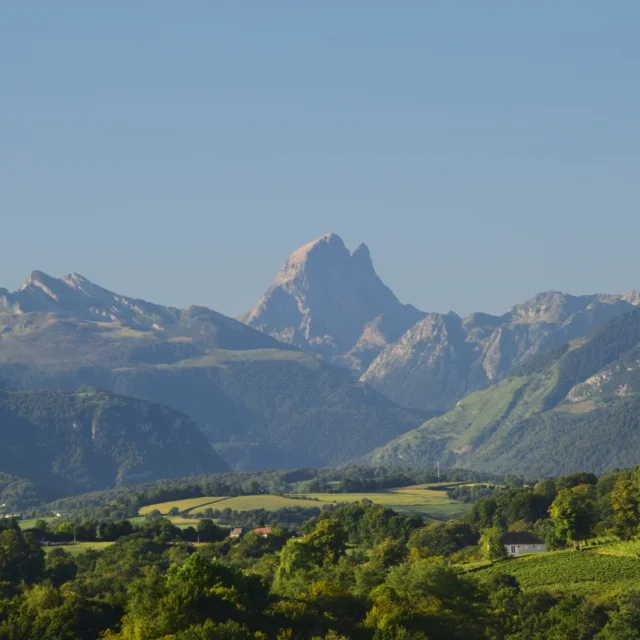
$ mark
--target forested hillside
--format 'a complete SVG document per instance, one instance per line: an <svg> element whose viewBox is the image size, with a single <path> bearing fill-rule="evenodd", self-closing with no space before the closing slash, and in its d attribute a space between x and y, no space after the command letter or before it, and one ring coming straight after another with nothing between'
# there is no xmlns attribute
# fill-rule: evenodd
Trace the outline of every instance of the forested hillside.
<svg viewBox="0 0 640 640"><path fill-rule="evenodd" d="M51 389L76 390L87 385L167 405L190 416L224 458L236 469L283 468L341 464L417 426L431 414L402 409L368 386L358 383L347 369L326 364L241 323L199 306L181 310L118 296L74 274L58 280L35 271L20 291L0 297L0 374L11 389Z"/></svg>
<svg viewBox="0 0 640 640"><path fill-rule="evenodd" d="M640 311L634 311L615 318L587 338L553 349L516 368L510 377L491 388L473 393L461 400L452 411L428 421L414 431L407 433L370 454L365 460L374 464L414 466L436 462L499 473L520 472L532 477L582 469L600 472L637 463L637 453L640 442L640 395Z"/></svg>
<svg viewBox="0 0 640 640"><path fill-rule="evenodd" d="M156 513L133 520L73 515L20 523L7 519L0 521L0 636L9 640L93 640L99 637L111 640L276 640L551 640L634 640L640 630L640 606L633 592L640 579L637 536L640 519L640 467L599 477L583 472L527 485L517 478L507 479L505 487L477 501L462 521L430 522L367 502L329 508L290 529L282 513L265 514L268 519L230 537L228 528L202 514L193 526L178 526ZM547 545L545 550L509 559L503 539L509 531Z"/></svg>
<svg viewBox="0 0 640 640"><path fill-rule="evenodd" d="M189 418L165 406L115 395L111 393L86 390L77 392L34 391L30 392L0 392L0 428L2 435L0 446L0 501L10 508L24 508L48 499L148 480L227 470L226 466Z"/></svg>

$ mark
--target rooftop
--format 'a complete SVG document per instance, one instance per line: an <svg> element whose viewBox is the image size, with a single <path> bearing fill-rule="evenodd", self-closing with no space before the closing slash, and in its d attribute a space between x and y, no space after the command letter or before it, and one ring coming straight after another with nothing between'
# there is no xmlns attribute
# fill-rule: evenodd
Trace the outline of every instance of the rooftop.
<svg viewBox="0 0 640 640"><path fill-rule="evenodd" d="M534 534L526 531L513 531L511 532L507 532L501 536L501 542L506 545L519 544L544 544L544 541L542 540Z"/></svg>

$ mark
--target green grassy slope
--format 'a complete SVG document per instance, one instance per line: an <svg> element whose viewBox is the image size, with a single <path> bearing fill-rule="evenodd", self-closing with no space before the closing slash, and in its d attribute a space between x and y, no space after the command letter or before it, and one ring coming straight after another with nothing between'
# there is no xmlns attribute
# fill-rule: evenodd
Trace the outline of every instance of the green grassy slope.
<svg viewBox="0 0 640 640"><path fill-rule="evenodd" d="M589 549L579 552L571 550L534 554L497 563L476 571L475 575L481 578L497 573L505 573L515 576L523 589L527 591L543 590L556 593L603 596L617 591L635 589L640 580L640 563L637 557L639 543L633 543Z"/></svg>
<svg viewBox="0 0 640 640"><path fill-rule="evenodd" d="M533 476L554 475L580 470L599 472L619 466L629 466L640 462L640 425L636 416L640 415L640 311L635 311L614 319L588 338L541 355L514 371L514 375L488 389L471 394L459 402L453 410L426 423L373 451L362 459L367 463L412 466L433 464L439 460L444 464L497 473L525 473Z"/></svg>

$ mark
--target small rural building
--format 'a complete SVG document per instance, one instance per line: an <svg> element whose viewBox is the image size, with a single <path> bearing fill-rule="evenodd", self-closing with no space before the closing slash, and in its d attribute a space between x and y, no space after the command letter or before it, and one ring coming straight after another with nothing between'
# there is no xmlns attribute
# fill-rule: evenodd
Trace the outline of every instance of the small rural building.
<svg viewBox="0 0 640 640"><path fill-rule="evenodd" d="M239 538L241 537L243 533L243 529L241 528L235 528L233 529L232 529L229 535L230 538Z"/></svg>
<svg viewBox="0 0 640 640"><path fill-rule="evenodd" d="M271 527L260 527L253 530L253 533L260 536L265 537L266 537L271 534L272 531Z"/></svg>
<svg viewBox="0 0 640 640"><path fill-rule="evenodd" d="M507 532L501 536L501 542L505 547L509 556L513 557L525 554L543 552L547 551L545 543L534 534L526 531L514 531L512 532Z"/></svg>

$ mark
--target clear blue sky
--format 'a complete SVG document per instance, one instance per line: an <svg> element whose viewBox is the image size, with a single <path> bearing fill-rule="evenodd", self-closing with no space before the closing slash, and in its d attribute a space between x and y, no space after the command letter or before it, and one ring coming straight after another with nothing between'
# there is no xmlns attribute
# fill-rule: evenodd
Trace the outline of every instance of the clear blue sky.
<svg viewBox="0 0 640 640"><path fill-rule="evenodd" d="M123 1L65 2L4 2L0 4L0 285L14 290L34 268L58 276L74 270L118 292L173 305L203 304L234 316L254 305L290 250L328 231L338 232L352 249L362 240L369 245L379 274L401 298L429 311L501 311L539 291L552 288L577 293L640 289L640 37L640 4L636 1L462 2L331 0L324 2Z"/></svg>

